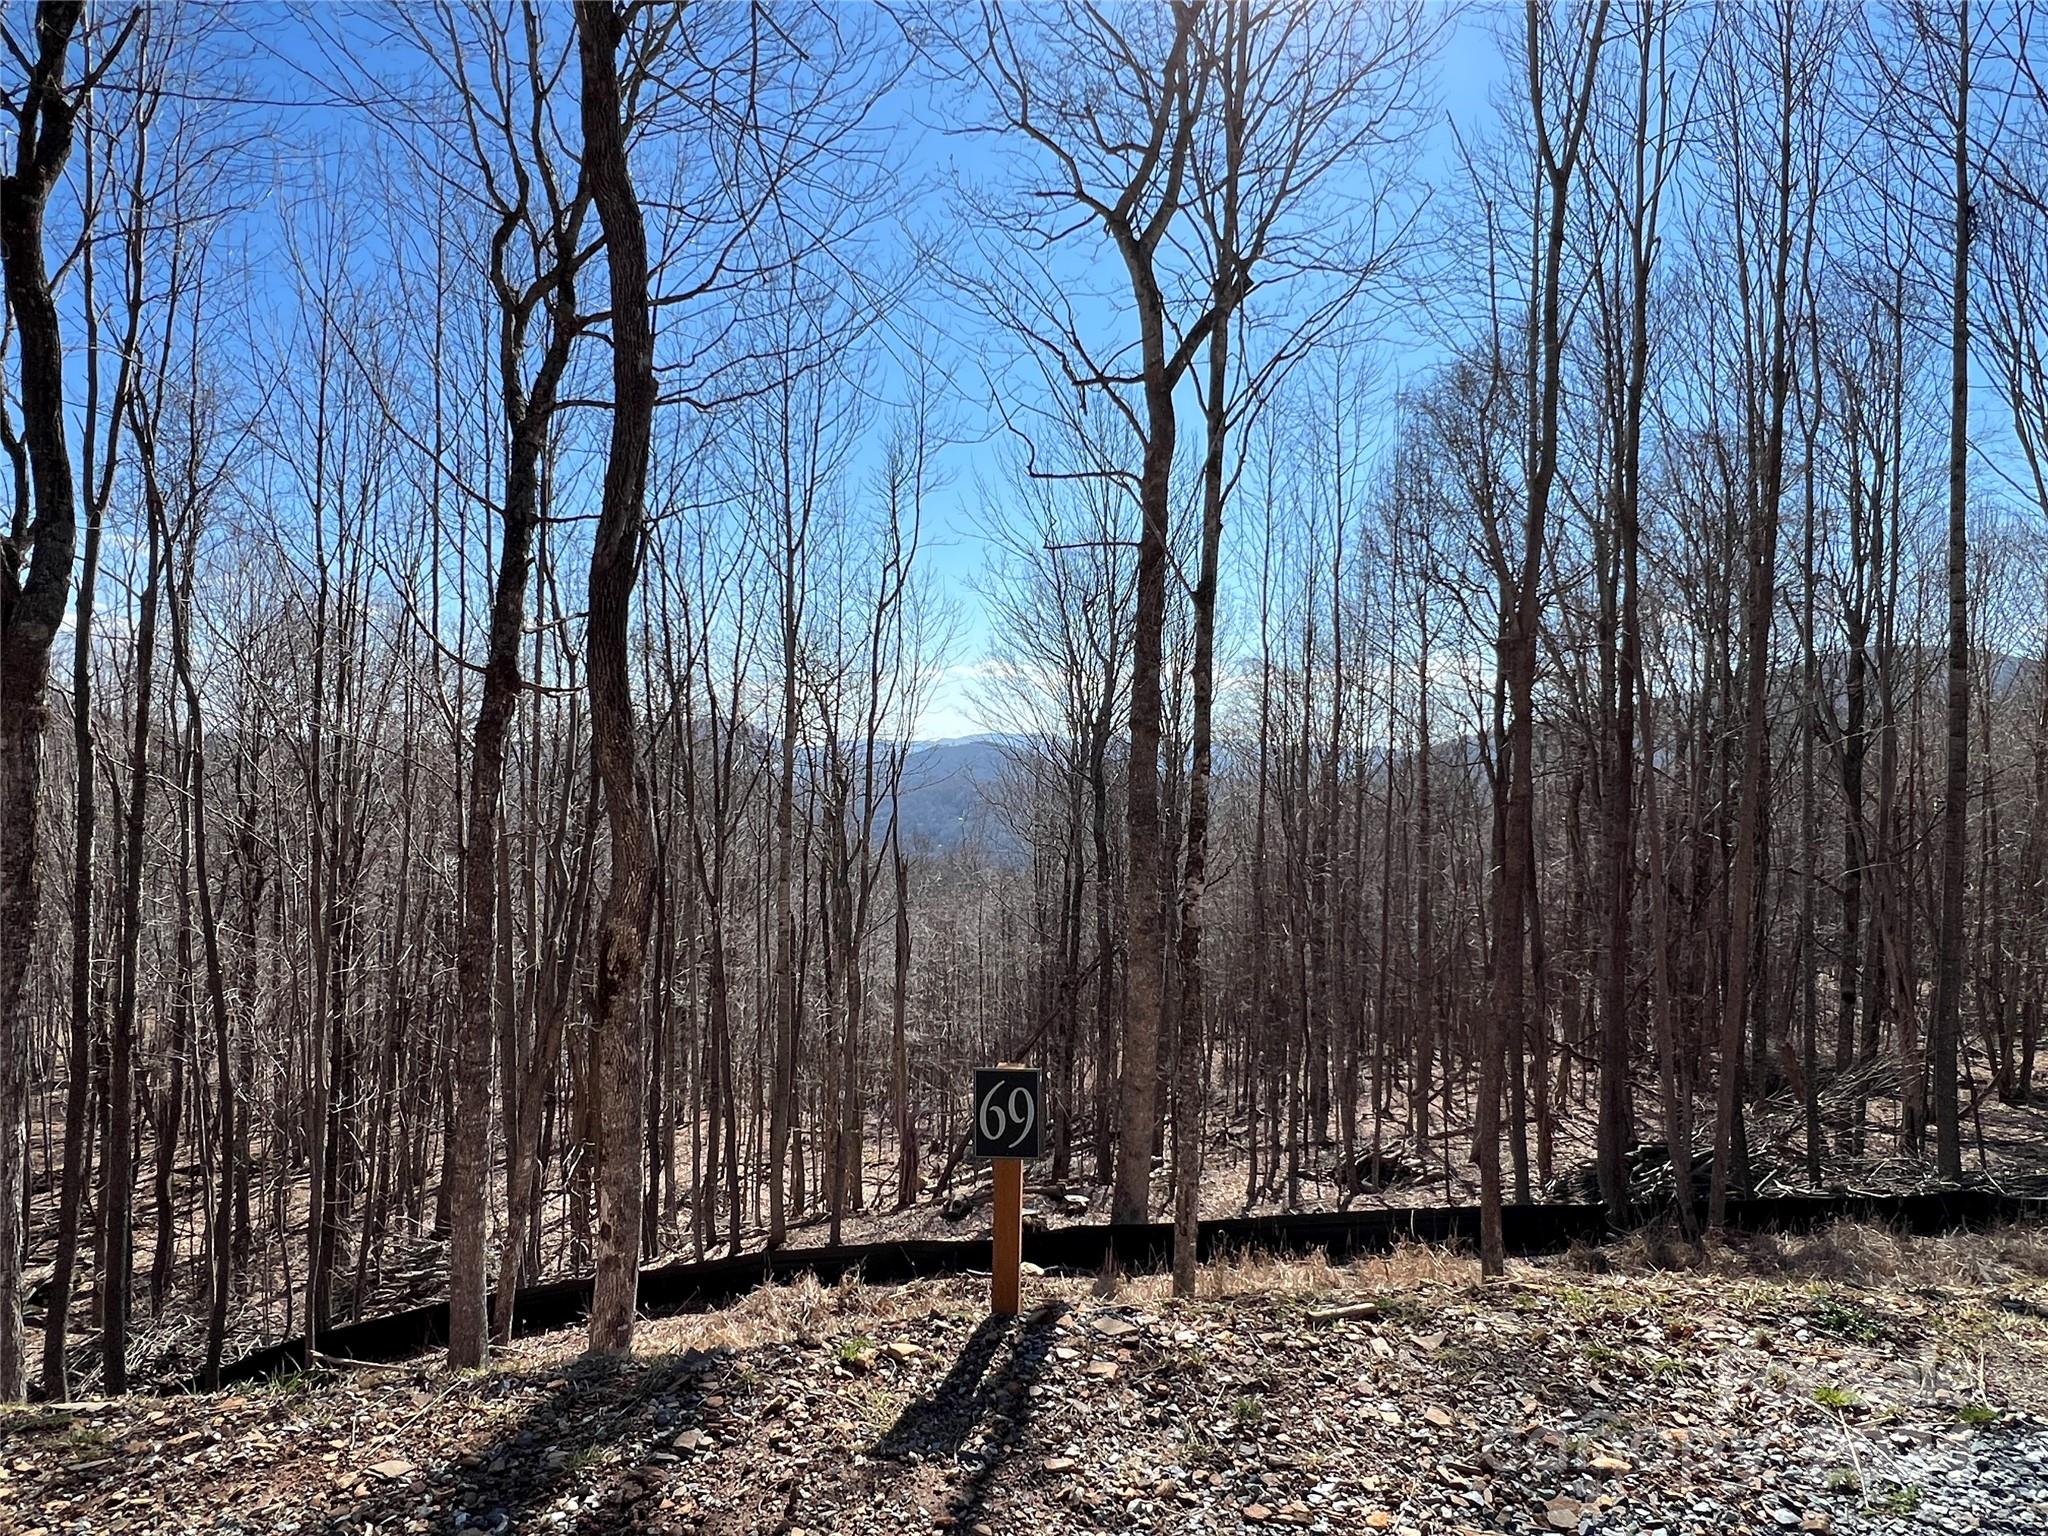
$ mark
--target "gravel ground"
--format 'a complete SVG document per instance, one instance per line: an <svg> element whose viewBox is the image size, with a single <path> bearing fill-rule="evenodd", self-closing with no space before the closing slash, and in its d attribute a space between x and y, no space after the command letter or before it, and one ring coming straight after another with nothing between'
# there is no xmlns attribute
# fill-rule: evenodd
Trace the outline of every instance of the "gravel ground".
<svg viewBox="0 0 2048 1536"><path fill-rule="evenodd" d="M142 1398L0 1414L0 1531L12 1536L154 1533L778 1533L1344 1532L1857 1533L2048 1532L2048 1235L2022 1231L1916 1242L1854 1227L1792 1243L1753 1242L1675 1271L1644 1243L1512 1268L1507 1281L1481 1285L1469 1260L1422 1249L1346 1268L1266 1261L1206 1269L1199 1298L1175 1303L1150 1279L1106 1297L1082 1280L1030 1279L1024 1319L988 1320L983 1285L966 1279L891 1288L790 1286L760 1292L727 1312L645 1325L640 1356L624 1364L577 1360L574 1334L529 1341L485 1372L451 1376L422 1365L287 1382L230 1397Z"/></svg>

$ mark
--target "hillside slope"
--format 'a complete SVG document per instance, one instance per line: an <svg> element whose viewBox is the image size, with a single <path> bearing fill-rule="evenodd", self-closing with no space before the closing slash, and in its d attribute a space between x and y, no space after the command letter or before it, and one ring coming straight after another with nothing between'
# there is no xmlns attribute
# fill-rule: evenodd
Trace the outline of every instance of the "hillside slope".
<svg viewBox="0 0 2048 1536"><path fill-rule="evenodd" d="M0 1416L0 1530L25 1536L80 1532L799 1532L1368 1531L2041 1531L2048 1521L2048 1241L2036 1231L1905 1242L1866 1228L1838 1228L1813 1240L1749 1243L1700 1269L1657 1270L1644 1243L1515 1268L1506 1283L1481 1288L1468 1261L1421 1248L1338 1271L1317 1262L1210 1268L1199 1301L1176 1305L1150 1280L1109 1299L1081 1281L1032 1279L1023 1320L987 1321L982 1286L966 1279L891 1288L793 1286L762 1291L730 1311L648 1325L640 1357L619 1365L575 1359L576 1334L532 1340L487 1372L448 1377L427 1365L291 1381L239 1396L124 1400Z"/></svg>

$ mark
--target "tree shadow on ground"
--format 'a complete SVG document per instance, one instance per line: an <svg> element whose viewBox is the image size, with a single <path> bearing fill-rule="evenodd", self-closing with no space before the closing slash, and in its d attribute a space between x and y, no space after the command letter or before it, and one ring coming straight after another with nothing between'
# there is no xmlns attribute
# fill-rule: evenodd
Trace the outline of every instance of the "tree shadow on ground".
<svg viewBox="0 0 2048 1536"><path fill-rule="evenodd" d="M1037 1407L1029 1389L1040 1379L1052 1351L1066 1303L1053 1301L1020 1318L988 1317L970 1335L944 1378L925 1394L911 1401L868 1453L874 1460L944 1462L957 1474L946 1512L953 1528L971 1528L981 1518L993 1479L1023 1442Z"/></svg>
<svg viewBox="0 0 2048 1536"><path fill-rule="evenodd" d="M656 1531L691 1527L683 1512L659 1509L679 1434L720 1429L719 1388L734 1364L728 1352L692 1351L661 1357L586 1357L537 1371L494 1378L478 1389L483 1398L517 1395L544 1381L546 1393L494 1436L432 1477L432 1530L464 1536L516 1536L537 1530L579 1533ZM377 1483L318 1528L337 1533L418 1529L428 1488L416 1475Z"/></svg>
<svg viewBox="0 0 2048 1536"><path fill-rule="evenodd" d="M728 1463L727 1453L748 1441L753 1420L730 1403L751 1393L752 1371L799 1380L815 1343L765 1346L742 1359L728 1351L564 1361L465 1385L483 1418L493 1400L513 1400L519 1411L451 1459L407 1445L405 1409L394 1410L392 1430L365 1459L362 1484L333 1504L317 1495L305 1528L349 1536L423 1529L452 1536L641 1536L698 1531L763 1532L791 1527L800 1509L816 1508L829 1518L804 1521L811 1530L835 1530L842 1501L868 1499L883 1479L928 1478L960 1529L979 1520L993 1480L1021 1446L1036 1408L1030 1390L1047 1368L1065 1306L1055 1302L1019 1319L987 1319L969 1335L942 1379L903 1407L892 1426L867 1449L865 1473L849 1455L805 1467L803 1457L782 1465L780 1476L761 1476L761 1461ZM379 1457L418 1460L431 1470L406 1467L388 1481L375 1472Z"/></svg>

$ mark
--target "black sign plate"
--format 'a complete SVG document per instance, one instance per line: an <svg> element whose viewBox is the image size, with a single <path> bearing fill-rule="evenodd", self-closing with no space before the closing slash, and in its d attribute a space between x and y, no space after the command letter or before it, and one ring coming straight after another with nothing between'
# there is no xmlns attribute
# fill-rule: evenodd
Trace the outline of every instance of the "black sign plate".
<svg viewBox="0 0 2048 1536"><path fill-rule="evenodd" d="M1041 1070L1023 1068L984 1068L975 1070L972 1106L974 1152L977 1157L1034 1159L1042 1154L1044 1121Z"/></svg>

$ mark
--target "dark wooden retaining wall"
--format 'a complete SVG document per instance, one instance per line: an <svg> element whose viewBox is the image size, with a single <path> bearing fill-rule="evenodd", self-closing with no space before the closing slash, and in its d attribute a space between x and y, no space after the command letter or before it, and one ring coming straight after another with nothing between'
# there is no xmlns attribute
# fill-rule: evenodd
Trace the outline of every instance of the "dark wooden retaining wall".
<svg viewBox="0 0 2048 1536"><path fill-rule="evenodd" d="M912 1240L807 1248L671 1264L642 1272L639 1295L642 1313L655 1316L714 1309L769 1281L784 1282L809 1274L828 1284L855 1272L873 1284L989 1269L992 1244L984 1238ZM1337 1259L1387 1250L1404 1241L1477 1246L1479 1213L1475 1205L1232 1218L1201 1223L1199 1249L1204 1258L1229 1251L1323 1252ZM2048 1220L2048 1199L2011 1196L1977 1188L1900 1195L1818 1195L1730 1201L1729 1225L1743 1231L1805 1231L1843 1218L1875 1222L1920 1235L2012 1222ZM1128 1272L1164 1269L1170 1258L1173 1228L1165 1223L1075 1225L1025 1233L1024 1258L1050 1271L1095 1272L1112 1258ZM371 1363L401 1360L446 1344L448 1307L438 1302L327 1330L318 1340L322 1355ZM1508 1251L1524 1255L1559 1251L1576 1242L1598 1242L1615 1235L1599 1205L1544 1204L1505 1206L1502 1229ZM587 1317L593 1281L586 1277L540 1284L518 1293L514 1330L523 1335L570 1327ZM223 1383L265 1378L299 1369L305 1361L301 1338L252 1352L224 1368Z"/></svg>

